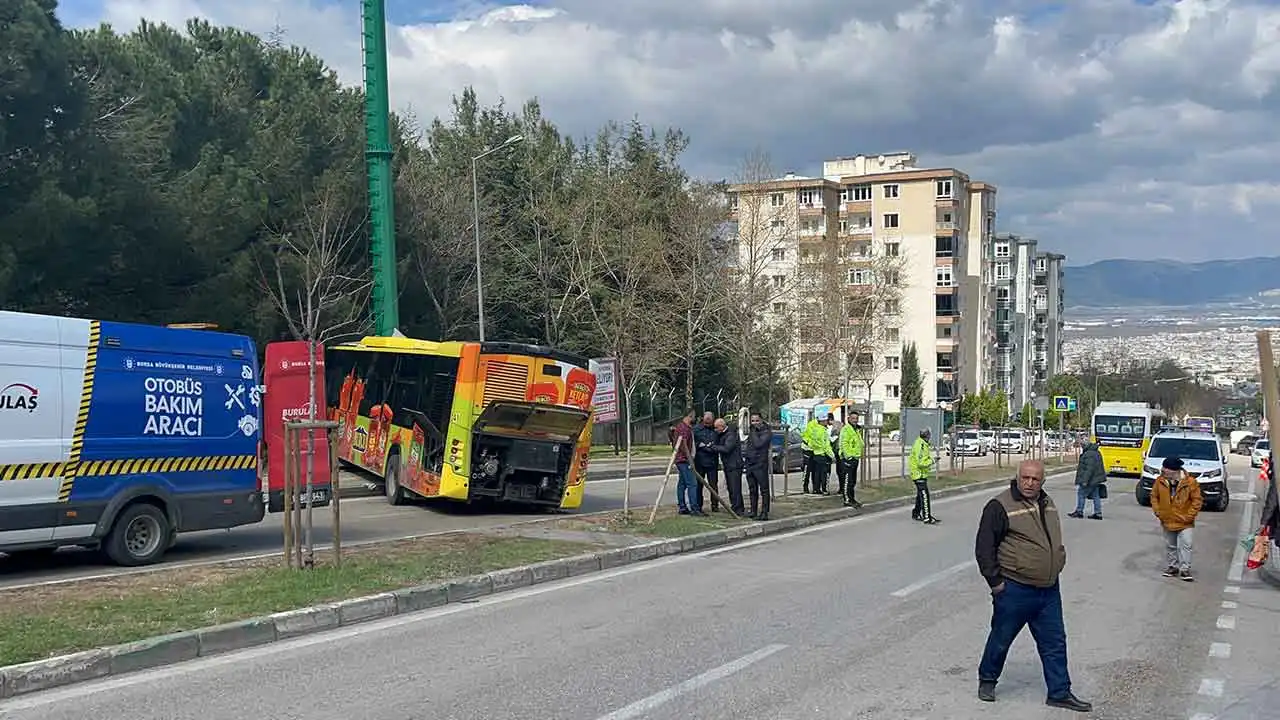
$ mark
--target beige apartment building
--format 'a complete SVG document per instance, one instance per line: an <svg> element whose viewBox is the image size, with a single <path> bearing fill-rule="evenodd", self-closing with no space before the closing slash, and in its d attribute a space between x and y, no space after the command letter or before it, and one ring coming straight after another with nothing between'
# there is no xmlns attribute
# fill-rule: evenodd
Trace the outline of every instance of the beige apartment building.
<svg viewBox="0 0 1280 720"><path fill-rule="evenodd" d="M986 241L994 230L996 188L953 168L917 169L915 156L906 152L873 156L861 155L824 162L822 177L785 176L730 186L729 207L737 244L735 273L758 289L762 313L772 321L792 327L788 367L793 396L832 395L863 399L882 401L887 414L900 410L902 351L914 342L922 374L924 406L949 406L954 399L985 386L992 362L992 292L983 272Z"/></svg>

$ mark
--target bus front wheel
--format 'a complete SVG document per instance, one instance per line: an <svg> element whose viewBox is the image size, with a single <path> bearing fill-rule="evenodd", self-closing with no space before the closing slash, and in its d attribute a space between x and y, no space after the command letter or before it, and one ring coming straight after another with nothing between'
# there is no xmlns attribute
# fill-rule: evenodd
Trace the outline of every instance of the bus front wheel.
<svg viewBox="0 0 1280 720"><path fill-rule="evenodd" d="M389 504L395 506L404 505L406 501L405 493L399 482L401 468L400 455L396 453L391 455L388 459L384 476L385 492Z"/></svg>

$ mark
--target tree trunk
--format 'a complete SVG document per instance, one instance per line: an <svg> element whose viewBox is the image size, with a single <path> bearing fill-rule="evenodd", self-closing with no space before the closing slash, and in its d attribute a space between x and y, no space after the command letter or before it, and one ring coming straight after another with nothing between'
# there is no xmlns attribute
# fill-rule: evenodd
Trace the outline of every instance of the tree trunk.
<svg viewBox="0 0 1280 720"><path fill-rule="evenodd" d="M690 409L694 407L694 333L693 312L690 308L686 313L687 344L686 345L686 361L687 365L686 374L685 392L686 396L686 409Z"/></svg>
<svg viewBox="0 0 1280 720"><path fill-rule="evenodd" d="M308 429L306 433L306 469L305 492L307 500L306 534L305 541L308 567L314 567L313 522L313 496L315 452L314 444L314 430ZM313 338L308 338L308 421L314 422L316 418L316 410L317 400L315 390L317 369L316 364L316 344Z"/></svg>
<svg viewBox="0 0 1280 720"><path fill-rule="evenodd" d="M624 373L623 365L619 357L616 363L617 384L623 391L623 405L621 409L624 414L625 452L623 499L623 514L625 518L630 518L630 495L632 471L632 434L631 401L632 390L629 380Z"/></svg>

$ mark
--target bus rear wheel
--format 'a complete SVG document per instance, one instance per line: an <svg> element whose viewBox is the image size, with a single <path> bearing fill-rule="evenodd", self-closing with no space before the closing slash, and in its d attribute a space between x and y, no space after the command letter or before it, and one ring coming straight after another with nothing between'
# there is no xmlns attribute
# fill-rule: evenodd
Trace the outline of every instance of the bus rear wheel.
<svg viewBox="0 0 1280 720"><path fill-rule="evenodd" d="M399 482L401 466L400 455L396 453L391 455L388 459L384 475L384 481L385 493L389 504L395 506L404 505L406 501L405 492Z"/></svg>

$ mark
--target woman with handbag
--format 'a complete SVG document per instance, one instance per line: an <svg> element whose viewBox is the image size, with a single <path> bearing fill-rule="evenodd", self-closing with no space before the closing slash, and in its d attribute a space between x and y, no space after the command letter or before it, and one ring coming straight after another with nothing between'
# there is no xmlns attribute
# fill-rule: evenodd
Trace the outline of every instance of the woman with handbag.
<svg viewBox="0 0 1280 720"><path fill-rule="evenodd" d="M1107 478L1102 458L1097 444L1087 442L1083 444L1076 475L1075 483L1077 487L1077 502L1075 510L1067 516L1074 518L1083 518L1086 499L1092 499L1094 512L1088 518L1098 520L1102 520L1102 499L1106 497L1106 488L1105 483Z"/></svg>

